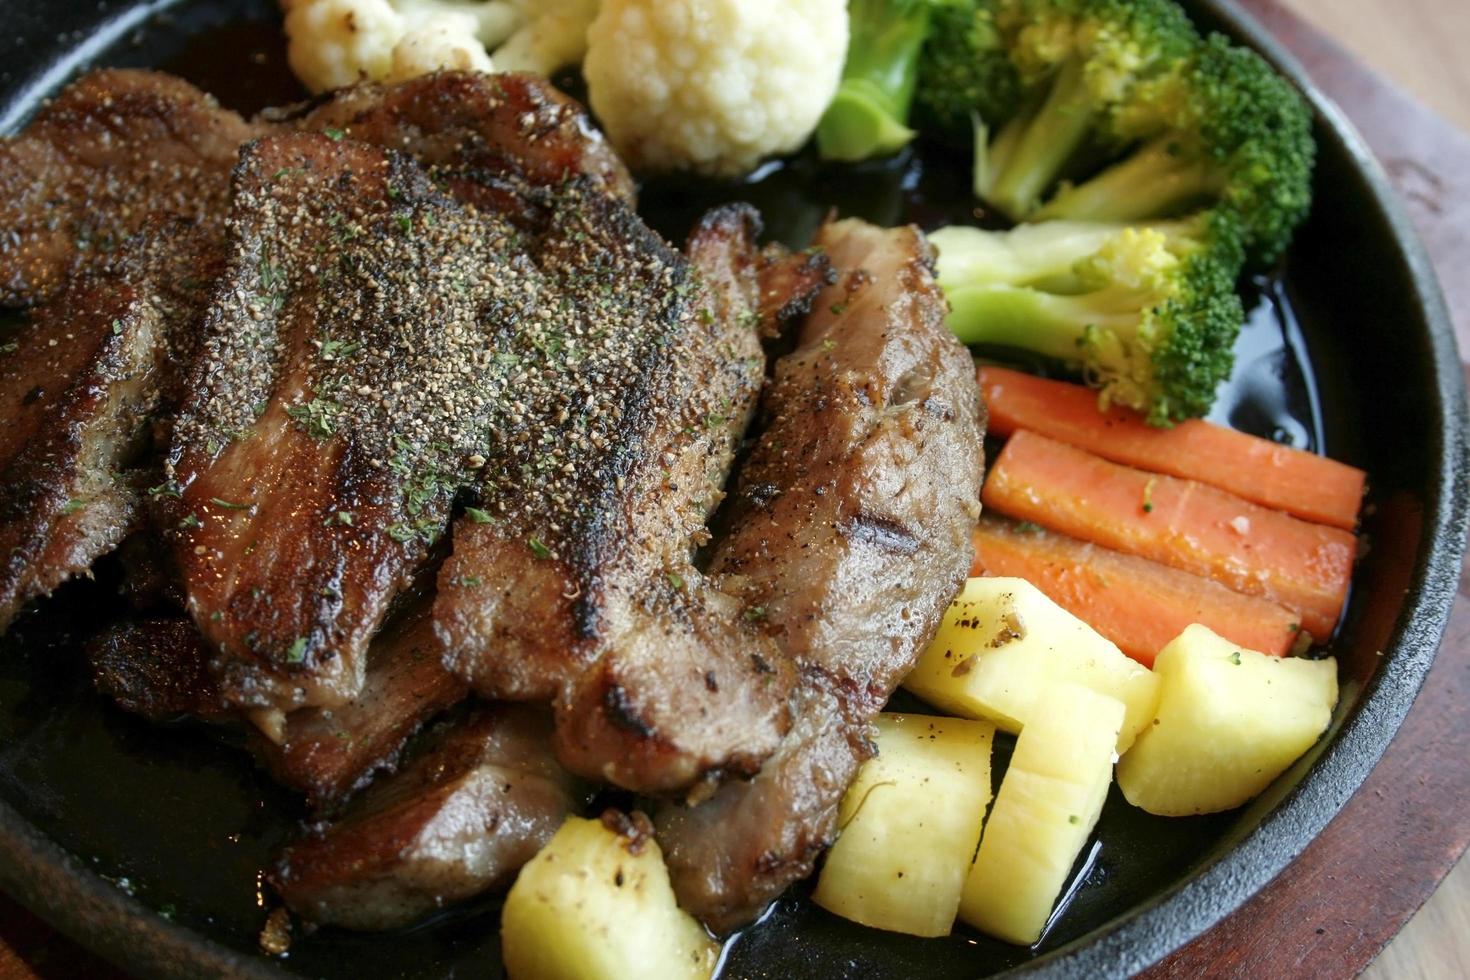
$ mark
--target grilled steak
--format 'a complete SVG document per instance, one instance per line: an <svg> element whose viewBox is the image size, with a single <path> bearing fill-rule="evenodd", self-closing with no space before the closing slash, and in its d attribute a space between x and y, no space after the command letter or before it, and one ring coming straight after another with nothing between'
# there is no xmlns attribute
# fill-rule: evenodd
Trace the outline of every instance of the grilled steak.
<svg viewBox="0 0 1470 980"><path fill-rule="evenodd" d="M131 70L103 70L90 73L67 88L35 117L22 134L0 141L0 306L36 303L58 291L72 272L107 259L128 239L160 219L172 217L198 226L205 237L218 237L223 228L230 171L241 143L262 131L184 81L161 73Z"/></svg>
<svg viewBox="0 0 1470 980"><path fill-rule="evenodd" d="M658 817L659 832L681 904L719 931L747 923L791 882L810 873L815 857L832 839L838 805L858 765L871 751L865 727L924 648L969 569L982 472L983 412L970 358L944 326L945 302L933 280L930 250L915 228L886 231L852 220L826 225L817 240L844 277L818 298L791 354L780 360L762 405L764 429L739 478L728 536L716 544L710 570L722 589L742 599L803 673L791 735L753 781L728 783L700 807L666 806Z"/></svg>
<svg viewBox="0 0 1470 980"><path fill-rule="evenodd" d="M503 374L493 370L499 331L513 330L537 297L521 283L525 258L513 250L512 230L505 221L466 209L437 191L413 162L367 145L306 134L271 137L245 148L235 181L227 275L204 321L205 334L169 450L160 510L187 591L189 611L217 654L213 665L228 702L274 711L344 703L361 689L365 646L446 525L455 489L473 479L468 468L499 399Z"/></svg>
<svg viewBox="0 0 1470 980"><path fill-rule="evenodd" d="M320 810L336 804L366 784L376 772L394 767L405 743L428 720L464 698L466 690L440 663L430 628L428 601L421 601L389 622L369 648L365 683L357 699L332 709L303 708L283 716L270 736L250 726L248 744L255 757L281 784L304 793L311 808ZM186 618L116 623L87 645L87 656L95 687L125 710L153 721L191 719L219 725L235 725L245 720L222 700L217 682L208 669L209 652L195 625Z"/></svg>
<svg viewBox="0 0 1470 980"><path fill-rule="evenodd" d="M491 700L551 702L551 709L501 703L461 712L428 735L404 769L358 792L336 820L289 848L272 878L290 905L310 920L353 928L390 928L506 881L584 799L573 773L684 801L663 806L658 826L681 902L720 930L747 922L829 844L841 795L870 749L868 724L928 640L969 565L969 533L978 511L983 421L970 360L946 330L927 248L916 231L831 223L808 255L757 249L755 213L735 206L708 215L680 256L636 217L631 178L576 105L534 76L443 73L393 87L365 85L248 124L183 83L147 72L89 74L0 149L0 304L44 304L0 341L0 396L13 410L0 444L0 630L22 606L113 547L148 514L164 541L191 619L117 625L88 649L96 685L125 708L147 717L253 721L252 749L278 779L328 809L392 766L415 729L472 690ZM764 421L706 565L695 562L758 399ZM767 388L761 341L817 304ZM161 480L144 494L133 467L151 444L164 446ZM434 573L455 510L452 548L429 601L414 583ZM847 274L833 286L828 256Z"/></svg>
<svg viewBox="0 0 1470 980"><path fill-rule="evenodd" d="M188 619L176 618L115 623L87 644L86 654L95 688L126 711L156 722L193 719L214 723L229 723L237 718L220 697L218 688L207 668L207 658L197 629Z"/></svg>
<svg viewBox="0 0 1470 980"><path fill-rule="evenodd" d="M177 311L159 296L145 267L126 273L78 277L57 297L0 338L0 400L7 422L0 440L0 632L30 598L47 594L68 577L85 572L96 558L112 550L138 522L136 482L122 472L146 442L148 420L159 402Z"/></svg>
<svg viewBox="0 0 1470 980"><path fill-rule="evenodd" d="M0 355L0 401L8 424L0 432L0 628L7 627L26 600L47 593L117 545L136 521L136 500L133 488L114 476L131 453L159 394L152 374L162 328L159 315L138 289L122 281L90 279L75 283L62 298L6 335Z"/></svg>
<svg viewBox="0 0 1470 980"><path fill-rule="evenodd" d="M445 72L393 86L362 85L336 93L323 104L269 112L249 122L181 79L151 71L107 69L91 72L69 86L18 135L0 142L0 306L29 305L56 293L73 272L108 259L124 242L151 224L170 218L195 225L207 240L223 238L231 174L242 143L287 128L350 133L354 139L405 152L420 160L462 200L519 214L531 207L518 190L528 186L555 186L578 176L631 203L634 188L629 174L577 105L539 76Z"/></svg>
<svg viewBox="0 0 1470 980"><path fill-rule="evenodd" d="M427 721L466 696L465 686L444 668L432 632L429 602L423 600L389 622L373 640L368 651L364 687L352 701L334 708L306 707L287 714L275 740L256 730L251 739L253 753L281 784L305 792L308 804L317 810L339 801L365 785L378 771L393 768L406 741Z"/></svg>
<svg viewBox="0 0 1470 980"><path fill-rule="evenodd" d="M579 178L584 186L596 188L632 204L634 191L631 176L598 131L590 125L584 109L538 75L506 73L493 75L446 71L387 86L364 84L334 93L326 102L304 111L279 111L267 115L303 129L342 132L349 138L408 153L458 198L486 210L518 214L534 213L523 192L527 187L554 187Z"/></svg>
<svg viewBox="0 0 1470 980"><path fill-rule="evenodd" d="M84 572L141 522L136 491L146 484L142 467L156 427L168 428L168 413L182 394L180 366L191 358L199 318L217 267L218 254L201 231L173 221L153 225L73 281L0 342L0 397L11 423L0 437L0 540L7 549L0 570L0 632L27 599L48 593L65 578Z"/></svg>
<svg viewBox="0 0 1470 980"><path fill-rule="evenodd" d="M524 375L525 406L498 433L480 491L487 513L461 518L454 530L454 551L441 572L435 618L452 667L486 698L556 701L558 757L574 771L648 793L682 789L706 775L754 771L776 746L787 725L786 696L792 676L766 639L741 617L739 605L707 587L691 562L756 398L764 365L759 343L761 270L790 261L804 271L784 277L810 294L824 281L825 265L807 256L793 260L756 251L753 212L733 208L712 215L692 235L689 264L673 253L620 203L602 196L563 210L536 246L537 262L572 304L566 317L537 322L512 341L530 364L539 351L574 345L583 357L549 356ZM784 294L768 304L775 311L797 299Z"/></svg>
<svg viewBox="0 0 1470 980"><path fill-rule="evenodd" d="M402 927L432 911L503 884L547 842L566 817L586 800L573 780L556 764L547 746L551 719L541 710L527 706L497 705L482 707L467 719L432 733L430 744L398 773L378 780L349 806L341 819L287 849L271 879L291 909L313 922L367 930Z"/></svg>

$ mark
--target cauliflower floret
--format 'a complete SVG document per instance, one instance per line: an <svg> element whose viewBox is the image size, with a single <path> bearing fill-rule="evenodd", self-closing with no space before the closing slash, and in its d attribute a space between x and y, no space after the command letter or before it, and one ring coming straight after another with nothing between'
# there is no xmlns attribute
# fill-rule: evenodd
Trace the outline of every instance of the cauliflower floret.
<svg viewBox="0 0 1470 980"><path fill-rule="evenodd" d="M793 151L807 141L835 92L841 76L848 38L846 0L605 0L588 33L589 46L584 65L591 105L615 145L632 166L646 170L688 169L728 177L751 171L764 157Z"/></svg>
<svg viewBox="0 0 1470 980"><path fill-rule="evenodd" d="M389 81L402 81L441 69L472 70L487 72L495 70L490 57L475 35L473 17L459 13L444 13L427 18L406 32L393 49Z"/></svg>
<svg viewBox="0 0 1470 980"><path fill-rule="evenodd" d="M291 69L309 90L320 92L366 80L398 81L440 69L540 71L547 74L579 60L585 50L586 29L596 12L597 0L282 0Z"/></svg>
<svg viewBox="0 0 1470 980"><path fill-rule="evenodd" d="M289 40L288 59L294 75L312 92L320 92L353 84L364 79L381 79L387 77L392 65L394 48L405 32L403 20L388 0L292 0L286 10L284 28Z"/></svg>
<svg viewBox="0 0 1470 980"><path fill-rule="evenodd" d="M496 66L503 71L528 71L549 74L561 68L582 62L587 50L587 31L598 11L598 0L513 0L521 5L528 15L526 25L515 32L495 52Z"/></svg>

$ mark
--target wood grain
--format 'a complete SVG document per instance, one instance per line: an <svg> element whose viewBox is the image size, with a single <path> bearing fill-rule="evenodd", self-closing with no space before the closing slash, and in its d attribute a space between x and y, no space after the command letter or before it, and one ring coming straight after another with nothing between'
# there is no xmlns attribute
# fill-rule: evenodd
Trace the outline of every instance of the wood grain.
<svg viewBox="0 0 1470 980"><path fill-rule="evenodd" d="M1462 0L1283 0L1283 5L1332 38L1363 61L1465 131L1470 131L1470 58L1466 58L1466 43L1470 36L1470 4Z"/></svg>

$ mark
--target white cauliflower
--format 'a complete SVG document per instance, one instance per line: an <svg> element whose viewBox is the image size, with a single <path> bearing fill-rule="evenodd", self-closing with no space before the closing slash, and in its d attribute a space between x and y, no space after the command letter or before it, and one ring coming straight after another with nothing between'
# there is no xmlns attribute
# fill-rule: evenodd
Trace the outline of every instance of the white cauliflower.
<svg viewBox="0 0 1470 980"><path fill-rule="evenodd" d="M598 0L518 0L524 9L535 11L522 28L514 32L495 50L494 57L497 68L502 71L531 71L545 74L582 61L587 51L587 31L598 11Z"/></svg>
<svg viewBox="0 0 1470 980"><path fill-rule="evenodd" d="M591 105L615 146L632 166L646 170L688 169L713 175L732 176L748 172L767 156L793 151L807 141L837 89L849 39L845 0L605 0L587 35L589 44L584 64Z"/></svg>
<svg viewBox="0 0 1470 980"><path fill-rule="evenodd" d="M397 81L442 69L552 71L581 60L586 47L586 29L596 11L596 0L282 0L291 69L310 91L321 92L366 80Z"/></svg>
<svg viewBox="0 0 1470 980"><path fill-rule="evenodd" d="M471 70L490 72L495 68L487 51L476 35L474 18L462 13L444 13L430 16L405 32L393 48L389 81L401 81L442 69Z"/></svg>

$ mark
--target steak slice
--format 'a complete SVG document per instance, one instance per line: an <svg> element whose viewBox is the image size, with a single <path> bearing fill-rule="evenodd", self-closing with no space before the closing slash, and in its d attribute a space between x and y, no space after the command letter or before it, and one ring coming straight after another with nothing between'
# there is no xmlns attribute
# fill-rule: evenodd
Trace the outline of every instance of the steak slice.
<svg viewBox="0 0 1470 980"><path fill-rule="evenodd" d="M860 762L871 754L867 725L933 636L945 609L967 576L982 475L983 410L970 357L944 326L946 306L933 278L931 251L916 228L883 230L853 220L826 225L816 240L844 276L818 298L792 353L780 360L762 404L763 430L738 480L728 536L716 544L710 571L723 589L742 599L803 673L791 734L752 781L727 783L700 807L665 805L658 817L659 836L681 904L718 931L728 931L750 921L791 882L808 875L817 856L832 840L839 803Z"/></svg>
<svg viewBox="0 0 1470 980"><path fill-rule="evenodd" d="M390 621L369 647L365 684L357 699L332 709L303 708L283 716L270 735L251 726L247 745L258 761L283 785L303 793L314 810L330 808L363 787L377 772L394 767L405 744L425 722L465 698L465 688L440 662L430 629L430 602L421 600ZM236 725L244 719L225 703L209 667L209 651L193 622L182 617L116 623L88 644L86 652L95 688L124 710L156 722L190 719L218 725Z"/></svg>
<svg viewBox="0 0 1470 980"><path fill-rule="evenodd" d="M222 701L218 687L207 668L207 656L196 627L184 617L117 622L87 644L86 655L95 688L125 711L155 722L190 719L225 724L235 721L237 716Z"/></svg>
<svg viewBox="0 0 1470 980"><path fill-rule="evenodd" d="M57 292L73 272L108 259L127 240L153 222L172 217L196 226L209 238L222 234L230 174L241 143L263 131L180 79L150 71L108 69L88 73L42 109L21 134L0 141L0 307L37 303Z"/></svg>
<svg viewBox="0 0 1470 980"><path fill-rule="evenodd" d="M759 333L777 331L779 322L807 304L828 281L830 266L820 254L792 256L778 248L757 252L758 218L752 209L736 205L710 212L695 229L686 246L687 256L711 294L713 323L725 326L713 336L715 364L727 365L723 375L686 377L682 382L706 393L694 425L708 430L712 416L731 428L708 441L669 431L656 463L663 468L632 501L631 552L657 558L653 569L633 563L613 572L605 582L615 590L608 604L605 646L596 663L558 697L556 749L562 762L576 772L644 792L669 792L691 786L690 796L705 795L726 776L753 774L773 748L770 737L786 727L786 701L795 679L786 659L736 600L712 587L693 562L695 546L708 541L707 520L721 499L736 447L754 413L764 361L759 352Z"/></svg>
<svg viewBox="0 0 1470 980"><path fill-rule="evenodd" d="M399 773L378 780L348 806L341 818L286 849L270 879L291 909L312 922L362 930L384 930L408 925L432 911L510 882L516 871L546 843L568 815L586 801L577 784L556 763L549 750L550 717L541 710L520 704L484 706L459 723L445 724L429 736L429 743Z"/></svg>
<svg viewBox="0 0 1470 980"><path fill-rule="evenodd" d="M537 246L538 263L572 300L570 335L532 333L515 339L527 352L569 341L587 352L584 361L554 361L528 376L526 409L499 432L480 491L486 512L458 520L453 553L441 571L435 617L452 668L488 699L554 700L557 712L557 755L580 774L644 792L679 791L704 777L753 772L785 733L791 674L767 640L741 617L739 605L707 587L692 562L754 404L762 375L760 272L786 259L756 250L754 212L736 207L711 214L692 236L688 262L676 255L620 203L601 195L564 210ZM802 256L811 273L787 280L821 284L826 265ZM785 295L771 309L795 302Z"/></svg>
<svg viewBox="0 0 1470 980"><path fill-rule="evenodd" d="M195 228L168 221L133 237L122 250L71 282L47 303L31 311L23 323L0 337L0 404L9 423L0 436L0 632L28 599L49 593L66 578L83 573L141 523L137 492L144 473L124 472L142 461L152 441L151 423L177 401L181 390L178 363L190 356L198 319L216 268L217 253Z"/></svg>
<svg viewBox="0 0 1470 980"><path fill-rule="evenodd" d="M353 139L411 154L459 199L492 211L531 215L523 190L530 187L557 187L573 179L632 204L635 186L625 166L588 118L583 107L557 90L546 78L534 74L444 71L388 86L367 83L336 92L324 102L304 109L280 110L267 115L303 129L340 131Z"/></svg>
<svg viewBox="0 0 1470 980"><path fill-rule="evenodd" d="M324 809L362 788L378 772L394 767L406 742L427 721L463 699L468 693L462 682L444 668L432 631L431 602L425 599L393 618L375 638L368 649L364 686L354 700L333 708L307 707L288 713L275 740L257 730L252 733L251 750L279 783L303 792L312 809Z"/></svg>
<svg viewBox="0 0 1470 980"><path fill-rule="evenodd" d="M57 300L5 335L0 350L0 402L7 422L0 434L0 631L7 627L27 600L47 594L71 576L85 572L96 558L114 549L137 521L136 491L119 472L138 449L148 415L157 403L156 360L164 329L161 316L142 289L126 281L91 277L75 282Z"/></svg>
<svg viewBox="0 0 1470 980"><path fill-rule="evenodd" d="M188 610L215 652L213 667L229 704L268 712L343 704L362 687L365 647L446 526L455 490L474 479L469 467L499 399L503 373L495 371L496 332L513 331L538 301L530 263L517 251L508 222L466 208L439 193L411 160L367 145L318 135L294 134L267 138L244 148L235 178L226 276L204 320L204 335L169 447L159 512L186 590Z"/></svg>

